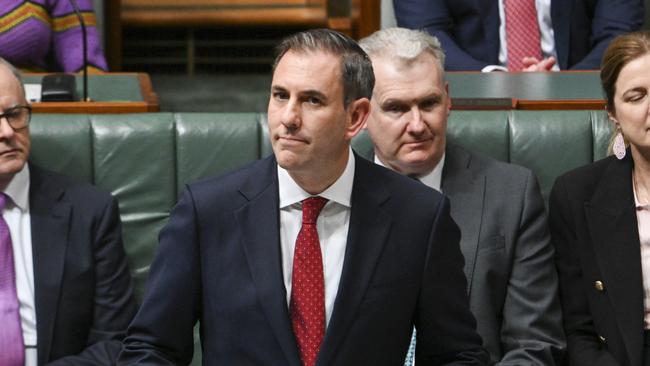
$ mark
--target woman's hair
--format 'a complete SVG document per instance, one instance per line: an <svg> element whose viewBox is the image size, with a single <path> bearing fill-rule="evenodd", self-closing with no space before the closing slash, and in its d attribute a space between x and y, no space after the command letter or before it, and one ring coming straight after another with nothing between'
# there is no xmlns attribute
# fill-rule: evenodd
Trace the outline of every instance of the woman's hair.
<svg viewBox="0 0 650 366"><path fill-rule="evenodd" d="M607 109L610 113L615 114L614 96L616 91L615 85L622 68L632 61L647 54L650 54L650 31L639 31L615 37L611 42L605 52L602 59L600 76L602 86L606 96Z"/></svg>

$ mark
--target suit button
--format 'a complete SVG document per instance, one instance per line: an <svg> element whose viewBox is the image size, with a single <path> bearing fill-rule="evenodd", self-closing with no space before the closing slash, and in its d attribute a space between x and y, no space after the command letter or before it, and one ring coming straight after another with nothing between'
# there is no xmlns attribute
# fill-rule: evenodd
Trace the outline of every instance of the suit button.
<svg viewBox="0 0 650 366"><path fill-rule="evenodd" d="M594 286L597 291L601 292L605 290L605 289L604 285L602 281L595 281Z"/></svg>
<svg viewBox="0 0 650 366"><path fill-rule="evenodd" d="M602 343L606 343L606 338L602 336L599 335L598 337L599 339Z"/></svg>

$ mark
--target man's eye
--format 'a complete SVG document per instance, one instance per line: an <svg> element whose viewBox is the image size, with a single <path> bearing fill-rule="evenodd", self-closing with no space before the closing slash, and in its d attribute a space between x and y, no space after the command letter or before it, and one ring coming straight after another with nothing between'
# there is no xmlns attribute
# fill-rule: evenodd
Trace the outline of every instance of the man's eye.
<svg viewBox="0 0 650 366"><path fill-rule="evenodd" d="M310 97L306 99L309 104L318 105L322 104L320 99L315 97Z"/></svg>
<svg viewBox="0 0 650 366"><path fill-rule="evenodd" d="M423 110L430 110L437 106L439 101L431 99L433 100L426 100L421 103L419 107Z"/></svg>
<svg viewBox="0 0 650 366"><path fill-rule="evenodd" d="M272 95L273 98L276 99L287 99L288 97L288 95L286 93L282 92L273 92Z"/></svg>
<svg viewBox="0 0 650 366"><path fill-rule="evenodd" d="M389 105L382 109L385 111L389 113L403 113L406 109L405 107L397 105Z"/></svg>

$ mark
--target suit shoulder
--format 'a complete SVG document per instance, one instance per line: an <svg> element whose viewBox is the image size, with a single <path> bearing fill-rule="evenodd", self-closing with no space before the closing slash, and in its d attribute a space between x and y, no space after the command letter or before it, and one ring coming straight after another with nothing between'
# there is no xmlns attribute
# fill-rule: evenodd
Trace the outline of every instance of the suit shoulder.
<svg viewBox="0 0 650 366"><path fill-rule="evenodd" d="M595 188L603 176L610 165L620 163L614 156L610 156L595 162L573 169L559 176L556 180L554 187L560 184L566 187L566 189L575 193L579 191L592 192Z"/></svg>
<svg viewBox="0 0 650 366"><path fill-rule="evenodd" d="M447 154L450 161L445 163L445 175L454 175L449 169L457 169L464 166L466 161L472 173L486 176L489 181L495 182L499 185L512 187L523 186L531 180L536 180L536 176L532 170L523 166L498 160L491 157L468 150L456 145L452 145L447 149Z"/></svg>
<svg viewBox="0 0 650 366"><path fill-rule="evenodd" d="M55 196L62 195L64 200L79 204L86 205L102 203L106 203L114 199L112 194L108 191L87 182L79 181L65 175L30 164L30 177L31 190L44 194L49 194Z"/></svg>
<svg viewBox="0 0 650 366"><path fill-rule="evenodd" d="M224 194L230 194L237 191L243 185L247 182L259 180L268 179L275 176L277 167L274 157L272 156L251 162L243 166L227 172L206 177L192 183L186 184L187 189L195 194L201 195L206 194L214 195L220 192Z"/></svg>

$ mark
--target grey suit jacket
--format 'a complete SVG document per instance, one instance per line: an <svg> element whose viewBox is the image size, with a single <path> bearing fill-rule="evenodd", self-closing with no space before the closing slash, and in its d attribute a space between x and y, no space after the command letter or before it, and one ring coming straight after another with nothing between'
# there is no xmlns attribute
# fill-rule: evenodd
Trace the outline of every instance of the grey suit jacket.
<svg viewBox="0 0 650 366"><path fill-rule="evenodd" d="M551 245L543 199L535 176L529 169L474 154L456 145L448 144L442 176L442 190L451 200L451 215L462 230L461 250L465 258L465 273L467 277L471 309L477 320L477 328L494 362L503 365L561 365L566 345L561 320L561 312L558 299L557 275L553 260L554 251Z"/></svg>
<svg viewBox="0 0 650 366"><path fill-rule="evenodd" d="M561 312L557 295L558 289L557 275L553 259L554 251L550 241L544 204L536 178L530 170L471 153L459 146L447 143L441 190L450 198L452 217L461 229L461 250L465 260L465 274L467 278L471 309L477 321L477 329L493 361L499 365L561 365L566 345L561 320ZM374 155L372 151L366 157L374 161Z"/></svg>

